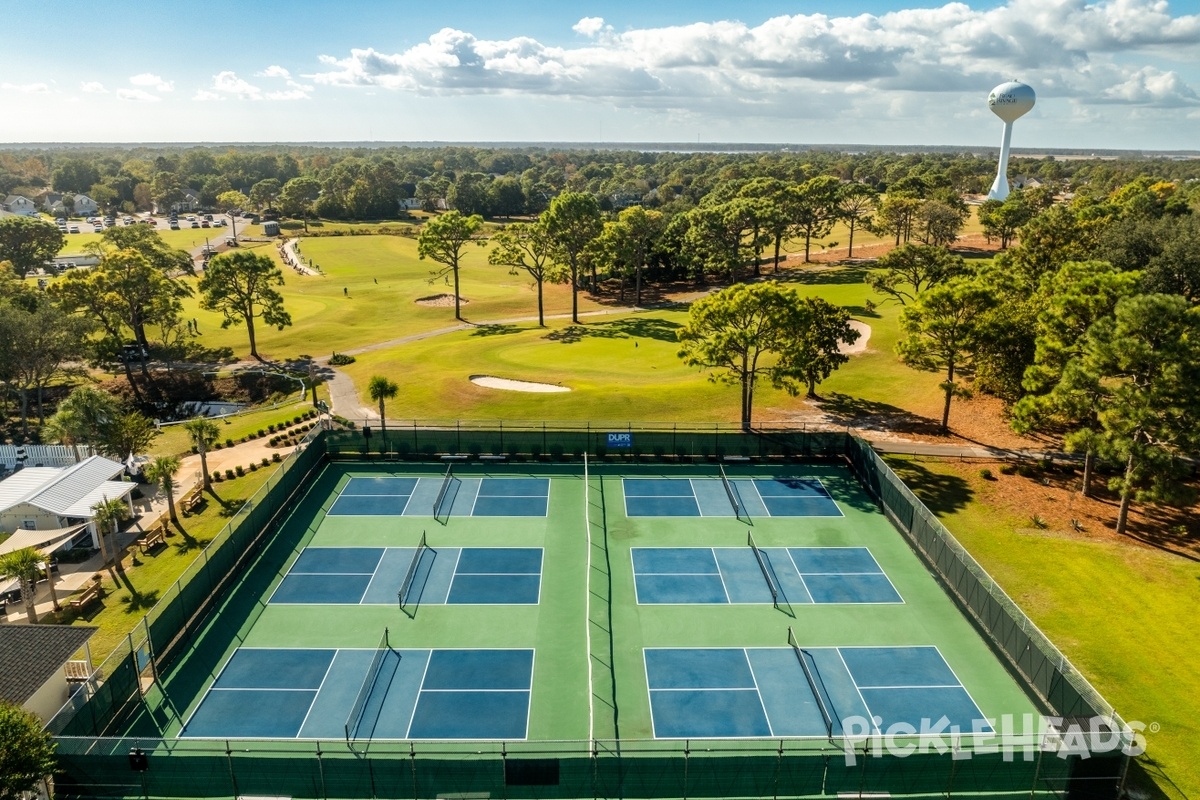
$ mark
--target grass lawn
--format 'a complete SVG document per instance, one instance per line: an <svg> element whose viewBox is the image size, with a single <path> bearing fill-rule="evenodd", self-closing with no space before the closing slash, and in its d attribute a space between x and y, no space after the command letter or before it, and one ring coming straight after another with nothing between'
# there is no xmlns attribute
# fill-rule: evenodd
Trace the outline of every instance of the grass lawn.
<svg viewBox="0 0 1200 800"><path fill-rule="evenodd" d="M452 281L430 276L439 264L418 259L415 239L397 236L359 236L302 239L301 254L321 267L322 276L303 276L283 265L285 306L294 324L281 331L260 324L256 328L259 352L266 358L283 359L303 354L322 356L433 329L455 325L453 307L418 305L416 299L453 292ZM477 321L537 315L536 288L526 274L511 276L507 268L488 266L485 248L471 247L460 270L464 317ZM248 354L248 340L244 326L221 329L221 315L201 310L197 296L185 301L185 316L197 318L205 347L231 347L240 358ZM560 284L545 286L546 314L569 313L571 300L569 288ZM580 311L601 307L580 294ZM263 249L275 257L275 248Z"/></svg>
<svg viewBox="0 0 1200 800"><path fill-rule="evenodd" d="M278 407L252 411L215 421L220 428L219 441L223 446L226 438L236 442L242 438L274 424L289 422L296 416L304 413L311 409L311 401L305 398L297 398ZM161 435L151 444L151 455L187 455L191 453L192 442L183 425L179 424L163 428Z"/></svg>
<svg viewBox="0 0 1200 800"><path fill-rule="evenodd" d="M102 572L105 595L102 609L90 617L76 620L75 624L98 626L98 630L89 643L93 658L98 665L117 647L126 643L126 636L149 610L161 599L208 542L212 540L234 514L266 481L272 470L260 469L245 476L213 485L219 503L210 495L200 513L180 518L183 531L173 528L166 547L159 547L153 554L143 555L135 548L130 547L130 554L124 560L125 569L123 573Z"/></svg>
<svg viewBox="0 0 1200 800"><path fill-rule="evenodd" d="M1088 539L1029 529L1028 518L1015 515L989 498L997 485L978 476L976 467L890 456L889 463L1017 603L1084 674L1127 721L1139 721L1153 728L1145 733L1149 749L1144 759L1156 766L1185 793L1193 797L1200 793L1200 766L1195 757L1200 730L1200 660L1200 631L1194 623L1200 563L1152 548L1133 545L1114 539ZM1006 475L1002 480L1028 480Z"/></svg>
<svg viewBox="0 0 1200 800"><path fill-rule="evenodd" d="M688 319L685 308L587 318L579 327L564 320L551 321L546 329L531 323L489 326L437 336L359 355L356 363L342 369L354 379L362 397L372 375L383 374L400 384L399 396L388 405L389 416L396 418L648 421L738 421L739 395L737 387L712 383L702 371L685 366L678 356L677 331ZM848 267L782 271L778 277L803 291L846 307L872 329L867 352L854 357L818 389L831 410L843 412L899 410L892 403L904 403L904 410L938 407L938 375L915 372L899 363L893 351L898 332L899 305L885 302L872 315L865 312L864 301L880 299L862 283L863 270ZM763 383L756 390L755 421L786 422L806 404L801 398L794 398ZM531 393L486 389L468 381L474 373L571 387L568 393Z"/></svg>

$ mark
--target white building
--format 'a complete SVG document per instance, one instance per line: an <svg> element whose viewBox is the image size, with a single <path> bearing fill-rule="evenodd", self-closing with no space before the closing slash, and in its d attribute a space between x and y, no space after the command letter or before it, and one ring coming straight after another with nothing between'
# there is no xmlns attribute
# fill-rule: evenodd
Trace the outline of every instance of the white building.
<svg viewBox="0 0 1200 800"><path fill-rule="evenodd" d="M38 215L36 204L32 200L20 195L9 195L4 200L3 205L5 209L13 214L31 217L35 217Z"/></svg>
<svg viewBox="0 0 1200 800"><path fill-rule="evenodd" d="M38 624L0 625L0 699L15 704L36 715L45 724L71 699L72 688L84 682L92 671L90 655L82 662L71 661L74 654L81 649L86 650L88 641L98 628L87 626Z"/></svg>
<svg viewBox="0 0 1200 800"><path fill-rule="evenodd" d="M99 548L100 544L95 524L93 506L107 499L122 498L130 507L130 513L134 513L131 496L137 484L119 480L125 468L123 464L100 456L93 456L78 463L65 467L27 467L0 482L0 531L9 532L20 530L40 531L65 529L78 524L86 524L93 548Z"/></svg>

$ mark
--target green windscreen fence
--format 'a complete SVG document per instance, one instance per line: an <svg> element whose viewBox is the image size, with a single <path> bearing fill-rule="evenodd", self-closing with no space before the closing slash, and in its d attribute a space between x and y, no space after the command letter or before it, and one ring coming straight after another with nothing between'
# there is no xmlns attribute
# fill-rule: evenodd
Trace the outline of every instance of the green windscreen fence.
<svg viewBox="0 0 1200 800"><path fill-rule="evenodd" d="M1048 712L1066 717L1108 716L1121 725L1111 708L866 443L845 433L800 430L747 432L723 427L454 423L362 435L360 431L318 432L280 467L144 619L135 633L98 668L91 682L47 726L57 737L60 770L55 783L59 797L202 797L281 796L312 798L519 798L826 797L869 794L914 797L1115 797L1124 760L1110 755L1089 758L1045 749L1040 741L1007 753L960 742L947 749L922 750L918 741L904 758L888 749L833 740L630 741L438 743L434 742L359 742L352 751L345 741L248 740L220 741L131 736L131 719L166 712L167 701L152 678L175 660L217 654L238 631L221 631L217 605L242 604L237 623L244 632L261 611L257 579L245 569L271 543L282 524L325 459L430 458L445 454L492 455L555 460L617 452L667 460L743 458L761 462L789 458L832 458L846 463L1014 673ZM132 772L128 753L136 747L148 755L148 770ZM608 449L609 433L629 433L630 448Z"/></svg>

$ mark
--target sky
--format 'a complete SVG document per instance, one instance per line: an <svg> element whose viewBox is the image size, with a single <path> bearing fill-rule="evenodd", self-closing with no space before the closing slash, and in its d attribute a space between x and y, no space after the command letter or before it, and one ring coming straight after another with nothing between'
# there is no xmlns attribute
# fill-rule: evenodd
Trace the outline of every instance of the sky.
<svg viewBox="0 0 1200 800"><path fill-rule="evenodd" d="M990 89L1013 78L1034 87L1038 103L1014 128L1014 148L1200 150L1200 0L1024 0L923 3L919 0L740 0L736 3L699 0L468 2L461 0L255 0L99 5L74 1L6 0L0 14L0 142L258 142L365 141L841 144L999 146L1003 125L986 107Z"/></svg>

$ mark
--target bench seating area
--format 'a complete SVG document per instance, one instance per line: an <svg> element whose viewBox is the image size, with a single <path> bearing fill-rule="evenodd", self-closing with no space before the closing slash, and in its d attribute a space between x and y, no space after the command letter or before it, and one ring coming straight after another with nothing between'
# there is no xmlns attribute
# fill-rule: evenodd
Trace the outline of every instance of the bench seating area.
<svg viewBox="0 0 1200 800"><path fill-rule="evenodd" d="M93 582L86 587L80 594L74 597L69 601L68 606L73 610L81 610L101 598L102 592L100 584Z"/></svg>
<svg viewBox="0 0 1200 800"><path fill-rule="evenodd" d="M195 511L204 501L203 488L198 486L187 493L182 497L179 504L182 512L185 516Z"/></svg>
<svg viewBox="0 0 1200 800"><path fill-rule="evenodd" d="M150 552L153 548L159 545L165 545L166 525L165 521L151 530L145 533L138 539L137 543L143 554Z"/></svg>

